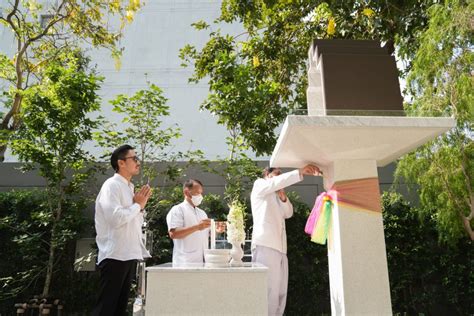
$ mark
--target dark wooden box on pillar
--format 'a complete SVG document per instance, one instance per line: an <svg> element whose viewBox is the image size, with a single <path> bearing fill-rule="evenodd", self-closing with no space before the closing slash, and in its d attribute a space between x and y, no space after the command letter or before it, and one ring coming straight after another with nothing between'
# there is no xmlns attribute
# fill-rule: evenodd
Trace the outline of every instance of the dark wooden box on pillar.
<svg viewBox="0 0 474 316"><path fill-rule="evenodd" d="M379 116L403 115L403 101L400 90L398 78L398 73L394 56L389 55L386 49L380 46L379 41L363 40L317 40L313 41L309 51L309 68L308 72L309 84L307 92L308 108L308 115L375 115Z"/></svg>

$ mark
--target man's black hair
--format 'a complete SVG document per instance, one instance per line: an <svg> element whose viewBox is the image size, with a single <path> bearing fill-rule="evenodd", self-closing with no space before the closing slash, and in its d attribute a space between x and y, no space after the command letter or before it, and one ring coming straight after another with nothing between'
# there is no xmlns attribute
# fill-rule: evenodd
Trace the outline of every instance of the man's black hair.
<svg viewBox="0 0 474 316"><path fill-rule="evenodd" d="M278 168L276 168L268 166L266 167L265 167L262 173L262 177L264 178L266 177L276 169L280 169Z"/></svg>
<svg viewBox="0 0 474 316"><path fill-rule="evenodd" d="M196 179L189 179L185 181L183 185L183 190L187 188L187 189L191 190L196 183L202 186L203 188L203 185L201 181Z"/></svg>
<svg viewBox="0 0 474 316"><path fill-rule="evenodd" d="M123 145L114 150L111 156L111 160L110 160L112 167L115 171L115 172L119 172L118 160L123 160L126 156L129 150L134 150L134 148L132 146L128 145Z"/></svg>

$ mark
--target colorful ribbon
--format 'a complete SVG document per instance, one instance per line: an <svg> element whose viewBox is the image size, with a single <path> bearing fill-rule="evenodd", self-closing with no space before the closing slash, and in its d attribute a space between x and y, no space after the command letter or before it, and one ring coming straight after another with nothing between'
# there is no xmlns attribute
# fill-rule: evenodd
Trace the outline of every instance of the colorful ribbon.
<svg viewBox="0 0 474 316"><path fill-rule="evenodd" d="M380 195L378 178L369 178L365 179L350 180L336 183L328 192L323 192L317 197L313 208L307 221L305 228L305 232L311 236L311 241L321 244L325 244L331 226L332 210L335 203L357 210L363 210L377 212L381 212L380 203Z"/></svg>

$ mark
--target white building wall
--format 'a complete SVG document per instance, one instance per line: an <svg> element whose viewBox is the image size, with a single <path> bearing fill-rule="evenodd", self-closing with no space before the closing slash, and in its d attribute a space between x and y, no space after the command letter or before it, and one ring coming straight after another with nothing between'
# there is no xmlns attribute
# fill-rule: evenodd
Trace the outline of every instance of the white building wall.
<svg viewBox="0 0 474 316"><path fill-rule="evenodd" d="M207 83L191 84L187 81L193 72L192 67L184 68L180 65L183 61L178 57L179 49L190 43L201 48L208 39L208 31L196 31L190 24L200 20L210 23L220 15L221 0L146 0L143 8L137 14L132 24L126 26L125 34L119 45L125 47L121 62L121 67L118 71L108 50L89 49L89 54L92 58L92 63L97 65L98 72L106 77L100 93L103 100L102 115L113 121L117 122L120 118L112 112L108 101L119 94L132 95L136 90L147 88L147 80L163 89L165 97L169 99L168 103L171 115L164 120L164 127L178 124L183 135L175 144L174 151L181 151L202 149L207 159L215 159L219 156L226 156L228 150L224 140L228 134L225 128L217 124L217 119L205 111L200 111L199 106L209 93ZM14 44L10 31L0 25L0 49L12 57ZM220 26L223 31L232 34L239 34L243 31L239 24ZM15 157L8 155L6 161L15 162ZM90 145L90 151L98 153L101 149L95 149ZM8 0L0 0L3 5Z"/></svg>

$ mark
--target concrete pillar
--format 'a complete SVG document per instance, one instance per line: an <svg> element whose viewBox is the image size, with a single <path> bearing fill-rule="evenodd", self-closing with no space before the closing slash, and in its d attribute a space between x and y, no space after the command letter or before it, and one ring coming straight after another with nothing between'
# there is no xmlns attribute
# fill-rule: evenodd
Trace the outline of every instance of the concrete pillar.
<svg viewBox="0 0 474 316"><path fill-rule="evenodd" d="M331 315L392 315L390 292L384 235L382 215L381 210L377 212L353 208L336 202L332 214L332 227L328 237L328 252L331 295ZM325 189L329 189L335 184L342 181L371 178L377 178L377 166L375 160L337 160L324 169L325 177Z"/></svg>

